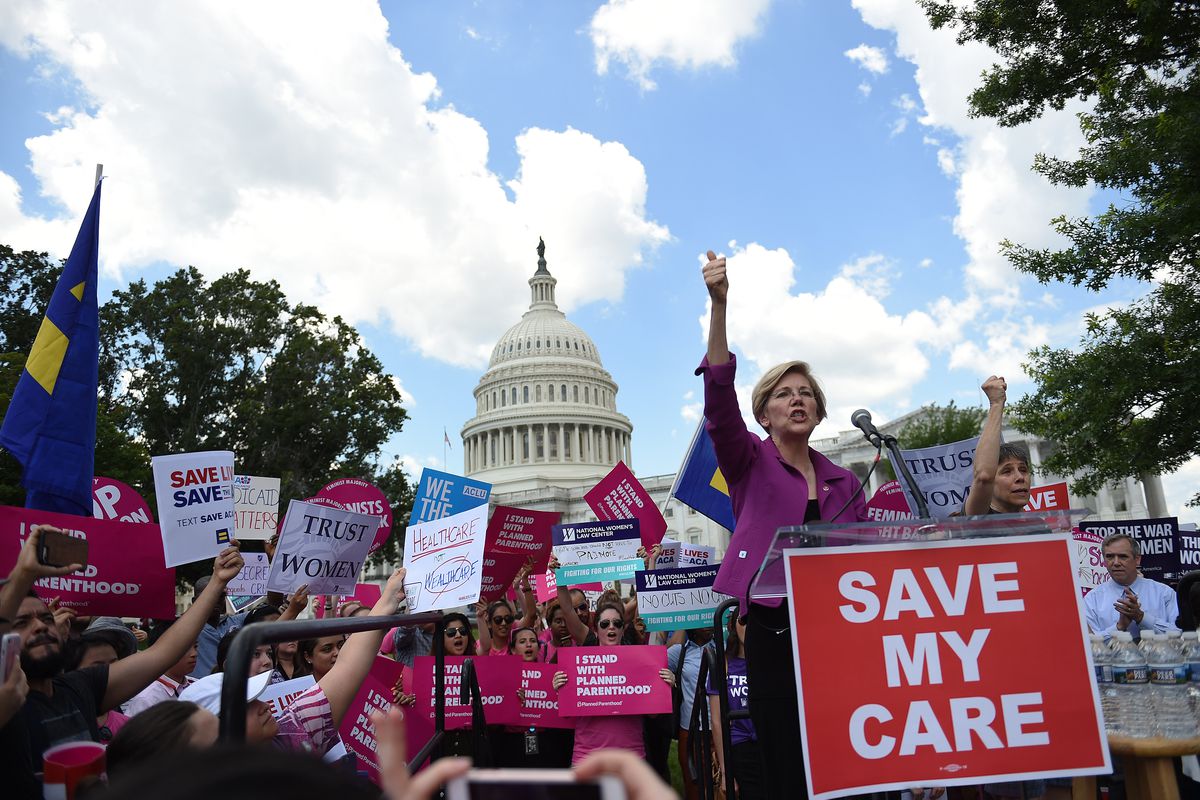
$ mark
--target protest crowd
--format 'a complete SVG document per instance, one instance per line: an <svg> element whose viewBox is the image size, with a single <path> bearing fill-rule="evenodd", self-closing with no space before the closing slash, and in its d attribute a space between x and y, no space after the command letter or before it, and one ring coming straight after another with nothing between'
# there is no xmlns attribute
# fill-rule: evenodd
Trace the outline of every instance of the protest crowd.
<svg viewBox="0 0 1200 800"><path fill-rule="evenodd" d="M486 500L451 514L409 520L404 563L373 596L355 583L380 521L344 508L294 501L261 561L269 577L259 598L235 611L230 586L249 564L226 527L209 575L195 583L191 604L177 619L153 613L113 616L79 613L50 586L85 568L85 562L47 563L42 545L66 525L30 522L0 593L0 634L16 634L20 649L0 688L0 759L5 798L51 797L53 753L79 742L103 744L104 779L92 774L60 797L388 796L396 800L433 797L470 767L574 769L579 780L615 775L631 798L672 798L672 763L677 764L684 798L725 796L726 776L741 799L808 797L793 632L818 622L805 597L754 598L751 585L778 528L815 523L858 523L869 519L860 479L808 446L811 434L827 413L826 395L806 362L792 360L767 371L752 392L750 413L767 436L748 430L734 387L737 362L726 342L726 261L711 253L702 273L712 303L707 352L696 371L703 378L706 430L728 488L736 524L723 562L686 561L647 534L647 522L613 515L573 526L518 513L510 542L537 544L506 548L500 508L488 525ZM1139 541L1113 533L1101 545L1109 580L1087 594L1083 604L1094 645L1196 628L1200 582L1185 581L1179 591L1141 575ZM320 616L368 618L436 611L440 620L262 645L251 652L245 687L245 743L219 742L224 681L237 637L247 626ZM1028 455L1000 441L1007 383L994 375L982 385L990 406L976 449L970 492L959 513L966 518L1021 513L1032 484ZM1068 781L1038 780L896 787L893 797L1066 797ZM219 492L188 498L189 484L227 480L226 467L183 467L183 461L165 466L183 503L228 502ZM431 758L410 770L409 761L433 734L437 660L444 662L445 731ZM212 556L212 543L169 539L163 516L164 568ZM705 591L709 602L664 614L655 599L668 583ZM491 562L466 571L436 554L470 539ZM467 674L476 685L484 721L459 696ZM156 462L160 517L167 505ZM347 578L338 592L313 586ZM727 599L731 608L714 623L714 612ZM1074 620L1046 620L1070 630Z"/></svg>

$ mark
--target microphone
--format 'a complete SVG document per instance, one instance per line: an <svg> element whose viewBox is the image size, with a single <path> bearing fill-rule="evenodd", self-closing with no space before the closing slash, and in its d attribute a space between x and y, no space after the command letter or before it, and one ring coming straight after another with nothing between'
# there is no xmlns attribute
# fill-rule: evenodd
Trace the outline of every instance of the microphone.
<svg viewBox="0 0 1200 800"><path fill-rule="evenodd" d="M858 409L851 414L851 423L856 427L862 431L866 439L875 446L880 448L883 436L873 424L870 412L865 409Z"/></svg>

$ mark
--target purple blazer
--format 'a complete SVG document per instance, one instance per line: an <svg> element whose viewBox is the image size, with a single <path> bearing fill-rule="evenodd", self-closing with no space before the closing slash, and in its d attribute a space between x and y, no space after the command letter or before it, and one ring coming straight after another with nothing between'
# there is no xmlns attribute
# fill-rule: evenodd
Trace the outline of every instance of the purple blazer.
<svg viewBox="0 0 1200 800"><path fill-rule="evenodd" d="M704 377L706 428L713 442L718 464L729 488L736 523L732 538L719 569L714 589L740 599L745 613L750 582L762 564L778 527L804 524L809 492L807 482L801 473L785 461L770 437L764 440L747 429L739 408L734 386L736 358L732 353L728 363L712 367L705 356L696 372ZM846 507L847 502L859 489L859 479L810 447L809 452L818 484L817 496L822 522L849 523L866 520L866 501L861 493ZM783 601L770 599L765 605L778 606ZM831 517L844 506L845 510L835 518Z"/></svg>

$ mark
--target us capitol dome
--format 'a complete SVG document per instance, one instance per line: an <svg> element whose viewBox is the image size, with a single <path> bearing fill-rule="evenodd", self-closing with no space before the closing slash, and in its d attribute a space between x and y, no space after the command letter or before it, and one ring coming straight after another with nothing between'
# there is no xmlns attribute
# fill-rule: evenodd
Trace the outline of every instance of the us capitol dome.
<svg viewBox="0 0 1200 800"><path fill-rule="evenodd" d="M486 371L475 388L476 414L462 429L465 475L491 483L499 502L515 502L525 507L543 507L553 494L547 488L588 490L620 460L632 468L632 423L616 409L618 386L603 364L593 340L580 328L568 320L555 301L556 280L548 270L544 242L539 240L537 270L529 280L531 299L528 311L496 342Z"/></svg>

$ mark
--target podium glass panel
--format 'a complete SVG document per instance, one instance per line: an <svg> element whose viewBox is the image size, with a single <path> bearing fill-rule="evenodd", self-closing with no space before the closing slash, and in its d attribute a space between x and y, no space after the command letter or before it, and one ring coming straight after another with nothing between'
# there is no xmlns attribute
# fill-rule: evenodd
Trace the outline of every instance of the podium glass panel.
<svg viewBox="0 0 1200 800"><path fill-rule="evenodd" d="M763 562L751 582L749 596L751 600L786 599L786 581L784 568L783 551L788 549L906 542L917 548L929 542L959 539L1022 536L1063 532L1069 534L1083 518L1093 513L1088 508L1039 512L954 517L942 520L918 519L867 522L846 524L816 524L778 528Z"/></svg>

